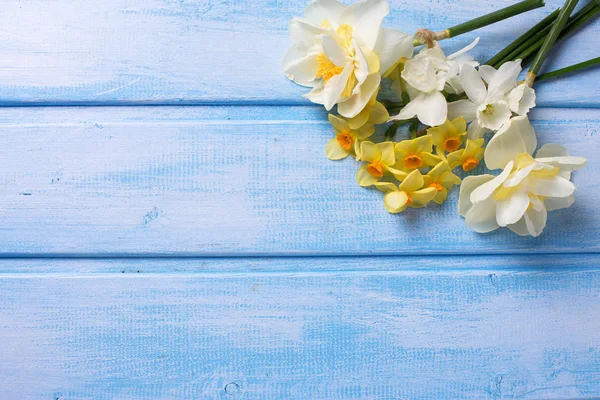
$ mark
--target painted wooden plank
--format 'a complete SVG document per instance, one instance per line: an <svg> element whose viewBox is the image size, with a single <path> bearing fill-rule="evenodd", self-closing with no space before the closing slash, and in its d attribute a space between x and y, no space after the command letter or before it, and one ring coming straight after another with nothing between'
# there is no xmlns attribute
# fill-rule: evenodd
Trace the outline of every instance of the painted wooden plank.
<svg viewBox="0 0 600 400"><path fill-rule="evenodd" d="M600 111L589 109L537 109L533 116L541 143L561 142L574 154L588 157L589 166L573 176L578 187L577 202L572 208L551 213L546 232L538 239L518 237L508 230L482 236L469 230L456 212L457 189L445 205L424 210L412 210L400 215L391 215L383 208L381 192L360 188L355 181L355 161L331 162L324 157L324 146L333 134L321 109L301 107L110 107L102 108L0 108L0 128L3 145L0 151L0 253L5 256L46 254L63 255L213 255L392 254L554 252L599 251L600 220L593 218L600 189L595 173L600 168L597 139Z"/></svg>
<svg viewBox="0 0 600 400"><path fill-rule="evenodd" d="M267 0L180 0L106 0L84 1L7 0L2 2L0 45L0 104L77 104L170 103L174 104L211 103L251 103L308 104L300 95L306 90L286 81L280 70L281 59L290 45L287 28L290 18L301 15L308 0L277 1ZM485 13L513 4L514 0L462 1L442 0L433 2L390 0L391 13L385 25L412 33L419 28L443 29ZM453 51L471 42L476 35L482 35L481 43L474 51L474 55L483 62L558 6L562 5L563 0L549 0L547 6L448 42L448 52ZM595 70L562 80L540 84L539 104L549 106L599 106L600 100L596 84L600 79L600 70ZM600 22L596 21L555 51L549 68L553 69L596 57L600 42Z"/></svg>
<svg viewBox="0 0 600 400"><path fill-rule="evenodd" d="M597 398L600 394L600 290L600 255L564 255L550 257L508 256L486 257L385 257L362 259L366 263L377 264L377 270L355 273L357 258L287 259L261 260L260 272L250 272L247 260L144 260L141 273L22 273L22 266L33 260L0 260L0 392L7 398L111 399L188 398L215 399L498 399L502 398L549 399ZM48 262L49 270L112 271L133 260L38 260L38 266ZM170 265L182 265L189 273L175 273ZM219 271L229 263L228 272Z"/></svg>

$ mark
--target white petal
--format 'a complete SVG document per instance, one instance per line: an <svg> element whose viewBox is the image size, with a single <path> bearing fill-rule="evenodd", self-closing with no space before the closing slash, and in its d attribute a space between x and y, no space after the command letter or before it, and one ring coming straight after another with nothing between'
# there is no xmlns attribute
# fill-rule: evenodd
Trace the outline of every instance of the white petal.
<svg viewBox="0 0 600 400"><path fill-rule="evenodd" d="M514 163L512 160L506 166L501 174L495 177L491 180L483 184L478 187L472 192L470 197L470 201L474 204L481 202L489 198L492 194L509 176L512 170Z"/></svg>
<svg viewBox="0 0 600 400"><path fill-rule="evenodd" d="M360 92L350 97L349 99L338 104L338 112L343 116L347 118L352 118L359 114L364 109L366 105L373 96L379 87L381 77L379 73L375 73L368 76L364 82L360 87Z"/></svg>
<svg viewBox="0 0 600 400"><path fill-rule="evenodd" d="M519 185L529 174L532 171L537 167L536 163L532 163L532 164L514 173L504 182L503 186L507 188L513 187Z"/></svg>
<svg viewBox="0 0 600 400"><path fill-rule="evenodd" d="M379 33L377 43L375 49L375 53L380 57L380 71L382 75L393 66L403 57L410 58L413 53L413 38L411 35L395 29L382 28Z"/></svg>
<svg viewBox="0 0 600 400"><path fill-rule="evenodd" d="M346 8L345 5L336 0L314 0L305 8L305 18L315 25L320 25L323 21L328 20L336 29L338 25L340 16Z"/></svg>
<svg viewBox="0 0 600 400"><path fill-rule="evenodd" d="M458 209L459 215L464 217L468 211L472 206L470 199L471 193L478 187L494 178L493 175L486 174L486 175L473 176L469 176L464 179L460 187L460 191L458 205Z"/></svg>
<svg viewBox="0 0 600 400"><path fill-rule="evenodd" d="M570 207L575 201L575 199L573 195L561 198L547 198L543 201L547 211L552 211Z"/></svg>
<svg viewBox="0 0 600 400"><path fill-rule="evenodd" d="M322 35L327 33L327 30L321 27L313 25L307 20L295 17L289 22L289 28L290 36L292 40L295 44L300 44L309 47L313 46L318 35Z"/></svg>
<svg viewBox="0 0 600 400"><path fill-rule="evenodd" d="M427 93L435 90L438 84L436 72L432 63L428 58L416 58L406 62L405 66L401 74L402 78L409 84L418 90Z"/></svg>
<svg viewBox="0 0 600 400"><path fill-rule="evenodd" d="M529 236L530 234L527 227L525 220L525 217L522 217L517 223L509 225L507 225L507 229L508 228L515 233L521 236Z"/></svg>
<svg viewBox="0 0 600 400"><path fill-rule="evenodd" d="M484 81L488 83L490 82L497 71L494 67L487 65L481 65L479 68L479 73L481 77Z"/></svg>
<svg viewBox="0 0 600 400"><path fill-rule="evenodd" d="M348 63L341 74L333 76L325 85L323 93L323 104L327 110L331 110L335 104L337 104L342 98L341 96L345 88L349 78L352 73L354 68L352 63Z"/></svg>
<svg viewBox="0 0 600 400"><path fill-rule="evenodd" d="M468 139L475 140L482 138L483 138L484 134L489 131L489 130L479 125L477 119L476 119L472 121L467 130L467 134Z"/></svg>
<svg viewBox="0 0 600 400"><path fill-rule="evenodd" d="M516 86L516 81L518 76L521 71L521 60L506 62L496 71L489 83L488 88L488 97L494 97L500 95L504 95Z"/></svg>
<svg viewBox="0 0 600 400"><path fill-rule="evenodd" d="M347 59L345 51L340 46L334 38L328 35L324 35L322 38L322 43L323 49L327 57L332 62L339 67L344 67L350 60Z"/></svg>
<svg viewBox="0 0 600 400"><path fill-rule="evenodd" d="M441 125L447 120L447 103L444 95L440 92L435 91L424 95L421 105L417 111L417 114L419 121L428 126L436 126Z"/></svg>
<svg viewBox="0 0 600 400"><path fill-rule="evenodd" d="M487 102L480 104L477 110L477 118L480 125L494 131L499 130L510 118L512 114L508 106L507 102L500 100L488 101Z"/></svg>
<svg viewBox="0 0 600 400"><path fill-rule="evenodd" d="M526 115L531 108L535 107L536 103L535 104L536 98L535 90L524 84L519 85L511 91L508 96L508 103L511 111L520 115Z"/></svg>
<svg viewBox="0 0 600 400"><path fill-rule="evenodd" d="M446 58L450 60L455 59L461 55L469 51L475 47L479 42L480 38L478 36L472 43L460 50L454 53Z"/></svg>
<svg viewBox="0 0 600 400"><path fill-rule="evenodd" d="M538 196L563 198L572 195L575 190L574 184L568 180L559 176L557 176L551 179L530 179L530 191Z"/></svg>
<svg viewBox="0 0 600 400"><path fill-rule="evenodd" d="M391 116L390 121L406 120L413 118L417 115L418 111L422 106L425 95L420 93L417 97L412 100L405 106L401 110L396 116Z"/></svg>
<svg viewBox="0 0 600 400"><path fill-rule="evenodd" d="M460 82L465 92L471 101L478 105L483 104L485 100L487 91L485 85L482 80L478 72L472 66L468 65L464 65L461 70L460 77Z"/></svg>
<svg viewBox="0 0 600 400"><path fill-rule="evenodd" d="M462 117L468 122L472 121L476 118L476 113L477 105L471 101L466 99L464 100L459 100L454 102L448 103L448 119L453 120L458 117Z"/></svg>
<svg viewBox="0 0 600 400"><path fill-rule="evenodd" d="M484 157L487 168L492 170L502 168L511 160L515 159L517 155L524 152L532 154L537 144L537 140L534 129L527 118L519 116L512 119L499 130L490 141L486 148Z"/></svg>
<svg viewBox="0 0 600 400"><path fill-rule="evenodd" d="M347 24L353 27L353 37L358 39L360 44L374 50L376 44L382 21L389 12L389 8L387 0L362 0L349 6L340 16L340 24Z"/></svg>
<svg viewBox="0 0 600 400"><path fill-rule="evenodd" d="M318 63L315 54L308 55L304 47L300 45L295 45L287 52L283 60L282 65L283 70L287 77L299 84L306 86L312 86L315 79L318 67Z"/></svg>
<svg viewBox="0 0 600 400"><path fill-rule="evenodd" d="M544 207L541 211L537 211L533 209L528 210L525 214L524 217L527 228L531 236L535 237L539 236L542 232L546 225L547 217L547 211Z"/></svg>
<svg viewBox="0 0 600 400"><path fill-rule="evenodd" d="M486 233L497 229L499 226L496 221L496 211L494 202L492 198L491 198L474 205L470 208L465 217L465 221L468 227L479 233Z"/></svg>
<svg viewBox="0 0 600 400"><path fill-rule="evenodd" d="M504 227L508 225L517 223L528 209L530 201L527 191L527 184L520 184L510 196L502 200L496 201L496 219L499 226Z"/></svg>
<svg viewBox="0 0 600 400"><path fill-rule="evenodd" d="M564 157L569 156L568 150L562 145L549 143L542 146L536 153L536 158L560 157Z"/></svg>

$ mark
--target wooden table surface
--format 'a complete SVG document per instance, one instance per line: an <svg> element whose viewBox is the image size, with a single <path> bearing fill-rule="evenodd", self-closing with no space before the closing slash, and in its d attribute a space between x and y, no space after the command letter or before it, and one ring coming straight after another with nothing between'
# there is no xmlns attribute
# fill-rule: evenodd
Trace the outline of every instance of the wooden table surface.
<svg viewBox="0 0 600 400"><path fill-rule="evenodd" d="M381 193L357 187L354 161L330 162L323 148L332 135L324 110L300 97L306 90L286 80L279 67L290 42L286 25L292 16L301 14L307 0L4 0L0 6L0 365L0 393L3 399L503 399L600 398L600 149L600 69L538 83L538 107L530 114L541 144L558 141L589 164L573 178L578 188L574 207L551 213L545 233L537 239L518 237L505 229L483 236L470 231L456 212L457 189L444 206L391 216L384 210ZM513 3L513 1L392 0L386 25L413 33L419 27L441 29ZM550 0L547 6L443 44L450 52L482 36L472 55L483 61L563 2ZM600 56L600 20L555 47L547 71Z"/></svg>

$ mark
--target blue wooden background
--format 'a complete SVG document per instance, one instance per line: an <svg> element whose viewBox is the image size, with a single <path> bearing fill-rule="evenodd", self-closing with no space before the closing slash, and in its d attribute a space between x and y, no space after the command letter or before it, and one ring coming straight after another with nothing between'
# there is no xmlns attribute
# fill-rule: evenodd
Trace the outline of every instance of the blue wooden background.
<svg viewBox="0 0 600 400"><path fill-rule="evenodd" d="M323 110L301 99L305 90L287 81L280 71L280 60L290 44L286 27L290 17L301 14L307 0L3 0L0 5L0 395L6 399L498 399L600 398L600 240L599 183L600 69L538 84L538 106L531 115L540 143L557 142L589 160L587 168L575 174L577 203L571 208L551 213L546 232L538 239L522 238L504 230L481 236L468 230L456 212L456 190L442 207L390 216L383 208L381 193L357 187L353 161L330 162L323 151L332 134ZM387 26L413 32L420 27L443 29L514 1L392 0ZM548 6L444 43L449 52L482 37L472 54L484 61L563 2L550 0ZM597 20L556 48L546 69L554 69L600 55L600 24Z"/></svg>

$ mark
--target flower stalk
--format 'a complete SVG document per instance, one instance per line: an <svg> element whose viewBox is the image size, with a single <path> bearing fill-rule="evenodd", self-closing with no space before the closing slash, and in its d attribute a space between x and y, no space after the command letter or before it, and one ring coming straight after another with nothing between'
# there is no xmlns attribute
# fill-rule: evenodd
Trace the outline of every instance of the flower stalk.
<svg viewBox="0 0 600 400"><path fill-rule="evenodd" d="M481 28L534 9L545 6L544 0L524 0L511 6L496 11L438 32L434 32L427 30L419 30L415 36L414 45L430 44L431 42L450 38Z"/></svg>
<svg viewBox="0 0 600 400"><path fill-rule="evenodd" d="M599 57L580 63L576 64L563 68L540 75L536 78L537 82L543 80L560 76L565 74L572 73L577 71L595 66L600 66L600 57Z"/></svg>
<svg viewBox="0 0 600 400"><path fill-rule="evenodd" d="M551 25L555 20L559 13L560 9L556 9L555 11L550 14L541 21L526 32L515 40L502 50L486 62L483 64L487 65L494 66L511 54L514 51L521 46L526 42L532 37Z"/></svg>
<svg viewBox="0 0 600 400"><path fill-rule="evenodd" d="M549 52L556 41L559 35L565 26L569 17L577 4L579 0L566 0L566 1L551 29L548 35L545 39L531 66L528 71L525 81L527 85L531 87Z"/></svg>

